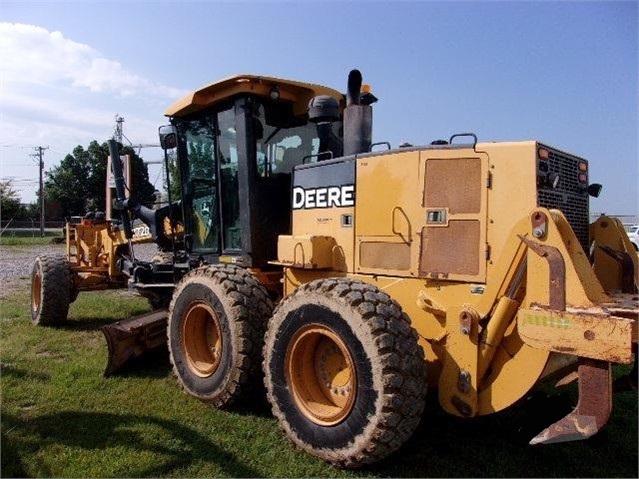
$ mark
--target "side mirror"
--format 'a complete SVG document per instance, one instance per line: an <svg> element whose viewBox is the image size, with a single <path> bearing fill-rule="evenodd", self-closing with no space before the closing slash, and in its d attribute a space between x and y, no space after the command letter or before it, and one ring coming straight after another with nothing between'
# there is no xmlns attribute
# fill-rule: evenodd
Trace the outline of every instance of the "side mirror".
<svg viewBox="0 0 639 479"><path fill-rule="evenodd" d="M177 129L172 125L167 125L159 127L159 136L161 147L165 150L173 149L177 147Z"/></svg>
<svg viewBox="0 0 639 479"><path fill-rule="evenodd" d="M602 189L602 185L601 184L593 183L588 186L586 190L590 196L597 198L600 194Z"/></svg>

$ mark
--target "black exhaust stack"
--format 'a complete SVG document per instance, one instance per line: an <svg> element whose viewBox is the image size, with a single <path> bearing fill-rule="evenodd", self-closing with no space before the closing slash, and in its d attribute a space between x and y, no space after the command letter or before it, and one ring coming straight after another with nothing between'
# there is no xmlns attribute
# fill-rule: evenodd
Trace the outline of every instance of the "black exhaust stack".
<svg viewBox="0 0 639 479"><path fill-rule="evenodd" d="M355 69L350 71L348 78L347 93L346 98L347 102L344 111L344 156L347 156L370 151L372 140L372 108L370 105L375 99L369 102L362 102L362 95L361 91L362 83L362 75L359 70Z"/></svg>

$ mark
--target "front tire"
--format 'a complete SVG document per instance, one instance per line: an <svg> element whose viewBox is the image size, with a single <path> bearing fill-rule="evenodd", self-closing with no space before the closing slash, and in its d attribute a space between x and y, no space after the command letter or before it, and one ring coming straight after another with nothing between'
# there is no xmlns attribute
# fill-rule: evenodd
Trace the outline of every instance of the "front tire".
<svg viewBox="0 0 639 479"><path fill-rule="evenodd" d="M426 388L426 372L423 350L417 343L417 336L399 305L386 294L372 285L349 279L342 278L317 280L304 285L285 298L276 310L267 332L264 350L264 366L268 400L281 427L296 445L318 457L341 467L353 468L378 461L398 449L412 434L418 425L423 411Z"/></svg>
<svg viewBox="0 0 639 479"><path fill-rule="evenodd" d="M176 288L170 307L167 333L170 357L174 372L182 388L189 394L218 408L225 408L244 398L261 382L260 361L266 322L272 311L273 306L264 287L245 269L233 266L214 265L202 267L188 273Z"/></svg>
<svg viewBox="0 0 639 479"><path fill-rule="evenodd" d="M36 258L32 267L31 280L31 318L34 325L56 325L62 323L67 319L70 303L75 299L72 282L72 274L66 256L41 255Z"/></svg>

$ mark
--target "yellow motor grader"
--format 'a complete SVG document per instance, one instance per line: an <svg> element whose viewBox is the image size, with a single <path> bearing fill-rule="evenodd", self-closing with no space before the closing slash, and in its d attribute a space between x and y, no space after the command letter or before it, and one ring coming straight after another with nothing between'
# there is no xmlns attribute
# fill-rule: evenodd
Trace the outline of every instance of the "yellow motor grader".
<svg viewBox="0 0 639 479"><path fill-rule="evenodd" d="M70 305L82 291L90 291L127 288L137 277L144 276L145 284L137 290L141 295L147 297L152 307L158 311L151 317L164 319L164 326L157 324L153 329L145 328L142 335L127 343L126 339L134 339L135 320L128 320L128 333L123 336L124 341L109 341L110 359L106 372L110 373L135 356L166 343L165 329L167 308L174 282L172 261L161 251L171 246L168 234L181 234L181 224L169 226L171 206L153 210L140 205L133 199L125 198L124 189L130 189L123 166L124 158L119 155L119 143L109 139L109 164L112 168L116 194L112 217L109 203L106 212L89 212L83 217L73 217L65 224L66 242L66 253L62 255L39 255L34 262L31 275L31 320L35 325L54 326L66 321ZM155 242L160 250L151 261L141 261L135 258L133 244ZM111 190L107 185L106 196L110 200ZM136 348L132 346L143 340ZM114 157L121 161L111 161Z"/></svg>
<svg viewBox="0 0 639 479"><path fill-rule="evenodd" d="M174 281L160 280L151 266L134 263L128 270L129 286L142 292L152 288L171 298L169 308L104 330L112 350L117 348L116 338L139 345L147 330L164 324L174 373L186 393L222 409L248 397L264 382L273 412L288 437L300 448L341 467L357 467L380 460L398 449L415 430L422 416L428 385L448 413L465 418L495 413L513 405L541 384L578 382L579 402L571 413L552 425L541 424L532 444L584 439L593 435L606 424L612 407L611 364L635 364L630 378L637 382L638 258L619 220L604 215L589 225L589 196L598 196L601 186L590 182L588 160L537 141L482 143L467 132L421 146L372 144L372 105L376 100L356 69L349 76L346 94L321 86L267 77L241 75L210 84L180 99L166 111L171 124L159 130L164 150L175 149L182 191L180 202L172 203L166 249L173 253L169 270ZM184 227L180 235L175 234L174 224Z"/></svg>

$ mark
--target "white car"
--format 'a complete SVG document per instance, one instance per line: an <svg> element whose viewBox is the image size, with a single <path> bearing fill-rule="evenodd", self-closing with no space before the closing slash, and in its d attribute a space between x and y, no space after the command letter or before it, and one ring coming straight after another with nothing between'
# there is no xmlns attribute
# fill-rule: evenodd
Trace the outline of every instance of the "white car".
<svg viewBox="0 0 639 479"><path fill-rule="evenodd" d="M635 224L633 225L624 225L625 228L629 238L633 245L636 251L639 251L639 225Z"/></svg>

